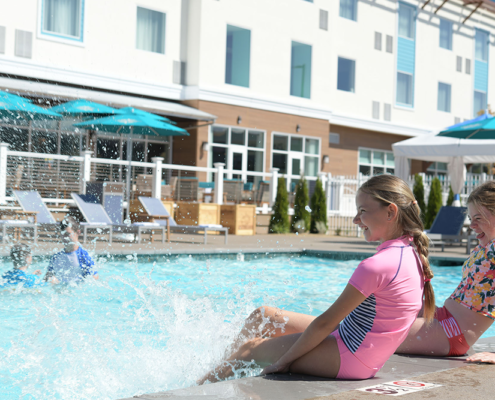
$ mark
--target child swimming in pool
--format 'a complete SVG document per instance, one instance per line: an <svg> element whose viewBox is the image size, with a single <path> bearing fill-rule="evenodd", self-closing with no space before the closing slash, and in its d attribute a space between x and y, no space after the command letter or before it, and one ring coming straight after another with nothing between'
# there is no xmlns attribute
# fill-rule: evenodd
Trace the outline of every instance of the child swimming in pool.
<svg viewBox="0 0 495 400"><path fill-rule="evenodd" d="M26 273L32 261L32 256L31 249L27 244L21 243L17 243L12 246L10 253L13 265L13 269L7 272L1 277L3 282L0 285L3 288L21 285L25 288L30 288L42 285L40 280L41 270L35 270L32 274Z"/></svg>
<svg viewBox="0 0 495 400"><path fill-rule="evenodd" d="M428 238L424 233L418 205L408 185L399 178L389 175L371 177L359 190L356 196L357 213L353 222L363 230L367 242L381 242L376 254L360 263L340 296L330 308L318 317L285 311L270 307L260 307L251 314L239 336L227 361L201 379L198 383L213 382L233 375L233 369L239 361L255 361L264 367L263 374L291 372L338 379L366 379L374 377L406 337L422 306L424 296L424 315L427 321L432 321L435 307L433 290L430 281L433 276L428 260Z"/></svg>

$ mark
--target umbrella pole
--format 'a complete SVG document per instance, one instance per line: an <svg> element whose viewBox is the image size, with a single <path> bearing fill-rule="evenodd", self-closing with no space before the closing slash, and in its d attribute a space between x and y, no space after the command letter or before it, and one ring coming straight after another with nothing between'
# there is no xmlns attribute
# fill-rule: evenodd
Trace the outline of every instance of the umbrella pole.
<svg viewBox="0 0 495 400"><path fill-rule="evenodd" d="M133 128L131 125L131 131L128 137L127 144L127 153L128 167L128 171L126 179L126 187L127 209L127 219L131 220L130 219L130 206L131 196L130 192L131 188L131 182L132 164L131 166L132 158L132 138Z"/></svg>

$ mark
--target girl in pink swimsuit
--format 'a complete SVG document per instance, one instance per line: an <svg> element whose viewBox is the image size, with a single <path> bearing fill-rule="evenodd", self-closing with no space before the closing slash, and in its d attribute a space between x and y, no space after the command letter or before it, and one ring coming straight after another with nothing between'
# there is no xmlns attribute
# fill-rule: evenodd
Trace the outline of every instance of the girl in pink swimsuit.
<svg viewBox="0 0 495 400"><path fill-rule="evenodd" d="M367 379L374 376L406 337L423 304L426 318L432 319L434 311L434 297L430 280L433 276L428 261L428 239L424 233L418 205L408 185L399 178L389 175L382 175L370 178L359 190L356 197L357 214L353 222L363 230L366 241L380 243L376 254L360 263L343 292L333 305L319 317L300 314L269 307L262 307L254 311L248 319L226 362L208 374L197 383L212 382L230 376L237 361L255 361L259 364L267 366L262 373L292 372L337 379ZM332 277L327 277L330 285Z"/></svg>

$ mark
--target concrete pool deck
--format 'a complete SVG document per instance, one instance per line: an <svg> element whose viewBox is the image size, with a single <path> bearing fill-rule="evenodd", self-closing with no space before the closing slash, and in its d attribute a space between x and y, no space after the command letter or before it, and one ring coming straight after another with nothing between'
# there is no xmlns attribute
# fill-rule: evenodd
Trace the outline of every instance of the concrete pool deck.
<svg viewBox="0 0 495 400"><path fill-rule="evenodd" d="M103 241L91 242L86 243L83 247L98 254L105 254L126 255L130 254L147 255L155 255L216 254L259 253L287 253L292 252L299 253L303 251L310 253L326 252L343 253L361 253L365 257L374 253L378 244L365 242L363 238L337 236L304 234L239 236L229 234L227 246L222 235L208 235L208 244L202 244L202 237L197 235L189 235L171 234L171 243L161 243L161 241L137 243L130 243L116 240L111 244ZM430 247L430 257L433 262L440 260L461 264L467 258L465 246L446 246L443 253L440 247ZM31 243L34 255L49 255L62 246L55 242L40 242L36 244ZM0 256L5 256L9 254L11 244L0 244Z"/></svg>
<svg viewBox="0 0 495 400"><path fill-rule="evenodd" d="M393 381L404 380L437 384L441 386L414 393L408 393L405 398L410 400L431 398L455 400L486 399L494 398L495 365L475 364L468 364L464 362L465 357L452 357L436 358L413 356L393 355L374 379L362 381L340 381L308 376L287 374L252 377L175 390L159 393L138 395L132 398L144 400L166 400L170 399L191 400L214 399L231 400L326 400L335 399L350 400L368 398L381 398L384 394L368 393L357 390ZM468 354L484 351L495 351L495 338L486 338L480 340ZM132 400L129 398L121 400Z"/></svg>

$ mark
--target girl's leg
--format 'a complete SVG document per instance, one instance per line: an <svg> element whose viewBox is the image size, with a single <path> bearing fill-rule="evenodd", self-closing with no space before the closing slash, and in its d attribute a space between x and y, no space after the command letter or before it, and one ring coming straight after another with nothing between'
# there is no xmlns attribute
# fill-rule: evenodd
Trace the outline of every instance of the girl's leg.
<svg viewBox="0 0 495 400"><path fill-rule="evenodd" d="M446 356L450 350L450 345L447 336L440 323L435 318L428 327L424 318L417 318L410 330L406 339L398 348L395 353L400 354L412 354L436 356Z"/></svg>
<svg viewBox="0 0 495 400"><path fill-rule="evenodd" d="M297 333L302 333L316 317L309 315L283 310L274 307L263 306L258 308L249 315L239 335L239 339L246 339L258 337L277 337Z"/></svg>
<svg viewBox="0 0 495 400"><path fill-rule="evenodd" d="M243 344L224 364L218 367L197 383L201 384L206 381L215 382L233 375L233 369L238 361L248 361L255 360L258 365L265 366L270 365L276 362L297 340L302 333L296 333L278 337L265 339L259 338L252 339ZM329 335L326 339L311 351L293 362L290 368L290 372L306 374L329 378L335 378L339 372L340 366L340 356L336 339L333 335Z"/></svg>

